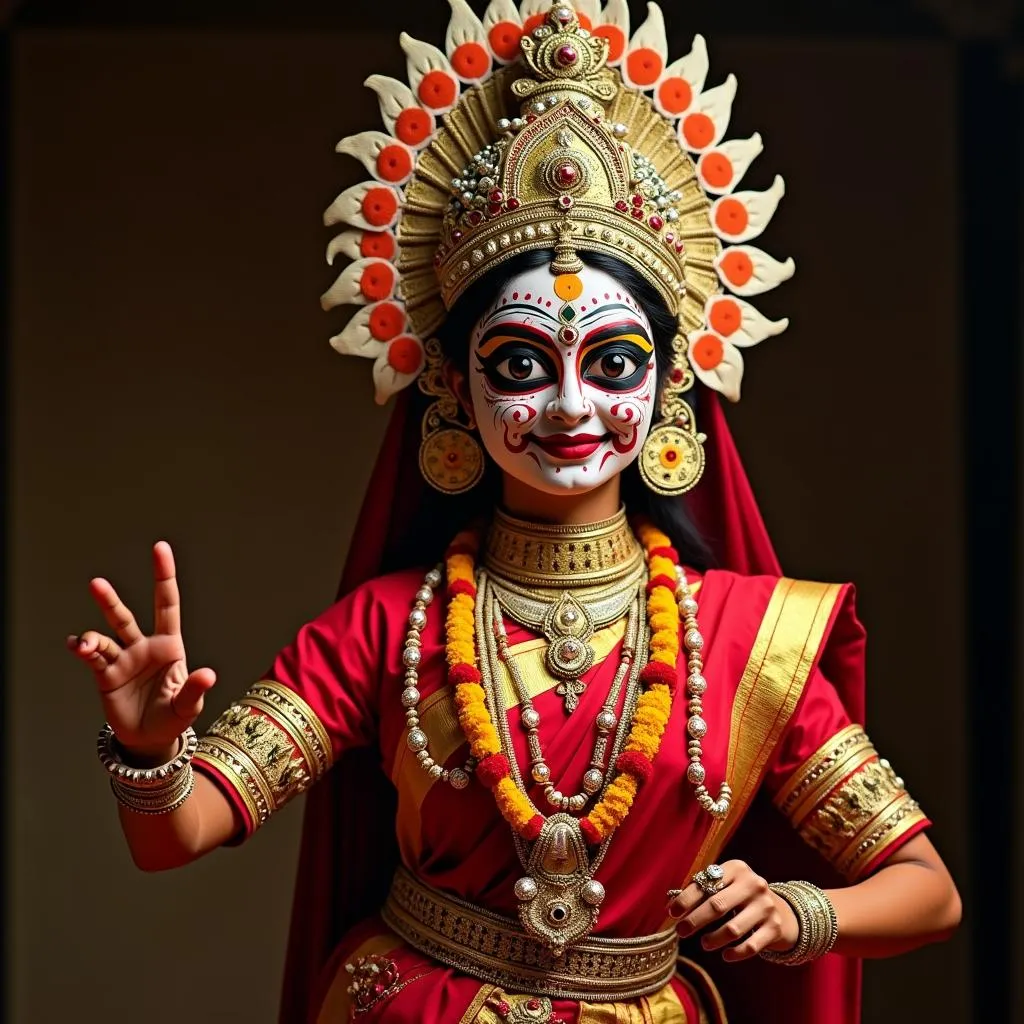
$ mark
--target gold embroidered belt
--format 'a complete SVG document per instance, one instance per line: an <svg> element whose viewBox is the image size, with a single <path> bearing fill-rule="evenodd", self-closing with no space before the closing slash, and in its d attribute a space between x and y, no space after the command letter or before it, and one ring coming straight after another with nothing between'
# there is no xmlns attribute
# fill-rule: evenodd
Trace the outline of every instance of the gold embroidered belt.
<svg viewBox="0 0 1024 1024"><path fill-rule="evenodd" d="M675 970L679 942L674 928L653 935L622 939L591 937L567 948L561 957L556 957L546 946L529 935L518 922L427 886L400 866L381 914L392 930L414 948L441 963L509 991L567 999L611 1001L632 999L658 991L669 981Z"/></svg>

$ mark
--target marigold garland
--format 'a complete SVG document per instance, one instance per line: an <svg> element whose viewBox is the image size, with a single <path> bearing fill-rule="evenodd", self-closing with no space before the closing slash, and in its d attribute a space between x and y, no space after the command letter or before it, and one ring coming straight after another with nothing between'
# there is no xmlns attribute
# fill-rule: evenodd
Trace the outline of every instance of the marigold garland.
<svg viewBox="0 0 1024 1024"><path fill-rule="evenodd" d="M668 537L649 523L641 523L636 530L648 560L647 612L651 631L650 660L639 676L648 689L639 697L622 754L616 761L617 774L588 815L579 821L586 842L597 845L612 835L623 823L641 786L649 779L671 711L676 684L676 663L679 652L679 613L675 595L677 555ZM526 840L537 839L546 820L511 777L508 758L502 753L498 734L488 710L476 663L475 636L475 609L476 597L474 556L478 548L478 536L468 531L458 535L446 554L449 602L446 623L446 653L459 721L477 763L477 777L492 790L500 812L513 829Z"/></svg>

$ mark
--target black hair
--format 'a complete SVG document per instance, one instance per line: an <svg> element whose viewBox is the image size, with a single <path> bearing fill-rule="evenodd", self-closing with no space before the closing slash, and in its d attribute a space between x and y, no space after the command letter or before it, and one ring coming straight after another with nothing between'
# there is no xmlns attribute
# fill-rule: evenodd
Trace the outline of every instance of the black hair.
<svg viewBox="0 0 1024 1024"><path fill-rule="evenodd" d="M445 358L464 374L469 374L469 339L476 324L494 301L501 287L512 277L550 263L555 256L551 250L534 250L522 253L495 267L467 289L449 312L436 335ZM622 498L628 512L644 514L670 537L683 563L703 571L713 562L713 557L690 516L684 498L657 495L645 485L635 461L620 474ZM603 271L613 277L636 298L646 313L652 329L659 371L658 396L672 363L672 345L677 329L677 321L655 287L636 270L621 260L603 253L585 251L578 254L587 266ZM484 479L472 490L463 495L448 497L433 492L417 519L423 529L418 531L420 543L440 529L448 531L442 543L446 543L458 528L474 519L484 517L501 498L501 474L489 458ZM695 388L689 397L692 405L696 395Z"/></svg>

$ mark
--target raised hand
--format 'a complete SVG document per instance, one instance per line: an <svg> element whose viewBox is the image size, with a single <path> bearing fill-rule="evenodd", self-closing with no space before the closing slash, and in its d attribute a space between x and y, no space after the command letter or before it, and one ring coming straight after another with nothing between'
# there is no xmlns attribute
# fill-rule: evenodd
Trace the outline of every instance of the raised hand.
<svg viewBox="0 0 1024 1024"><path fill-rule="evenodd" d="M205 693L214 685L217 676L207 667L189 672L181 631L180 602L172 550L166 542L158 542L153 549L154 589L154 626L152 635L144 635L133 615L107 580L98 577L90 582L90 591L115 637L92 630L67 638L68 649L92 671L107 719L121 745L135 758L159 762L173 755L177 738L201 713Z"/></svg>

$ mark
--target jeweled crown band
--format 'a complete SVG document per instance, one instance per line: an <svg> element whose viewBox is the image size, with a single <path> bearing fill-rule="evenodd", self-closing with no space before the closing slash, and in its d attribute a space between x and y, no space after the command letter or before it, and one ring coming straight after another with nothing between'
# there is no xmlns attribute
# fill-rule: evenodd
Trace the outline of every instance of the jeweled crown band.
<svg viewBox="0 0 1024 1024"><path fill-rule="evenodd" d="M679 943L674 928L653 935L626 939L590 938L567 949L561 958L556 958L546 946L526 933L517 921L500 916L428 886L400 866L381 914L388 926L415 949L448 966L507 990L567 999L610 1001L633 999L659 990L673 977Z"/></svg>
<svg viewBox="0 0 1024 1024"><path fill-rule="evenodd" d="M485 548L484 563L489 572L521 584L542 587L595 587L621 581L642 564L643 553L626 518L625 509L620 509L616 516L592 524L551 526L523 521L497 510L489 531Z"/></svg>

